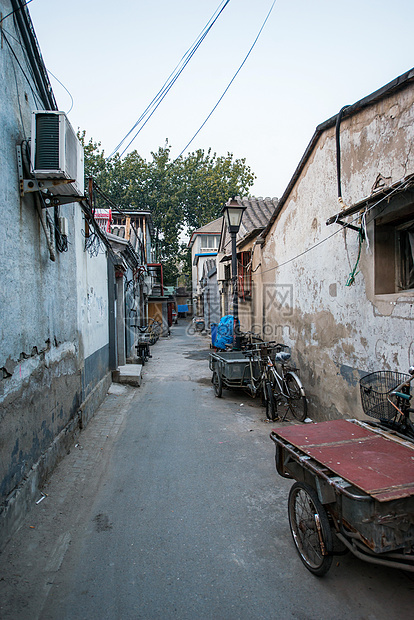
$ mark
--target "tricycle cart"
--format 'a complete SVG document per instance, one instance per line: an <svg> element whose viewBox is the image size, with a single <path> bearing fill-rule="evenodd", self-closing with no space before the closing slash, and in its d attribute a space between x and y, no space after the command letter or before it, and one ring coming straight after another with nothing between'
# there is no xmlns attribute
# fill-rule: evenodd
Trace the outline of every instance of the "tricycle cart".
<svg viewBox="0 0 414 620"><path fill-rule="evenodd" d="M254 396L253 391L252 373L254 379L260 378L260 366L258 362L246 356L240 351L226 351L210 353L209 363L209 367L212 372L212 381L216 396L221 397L223 387L228 388L240 388L245 389Z"/></svg>
<svg viewBox="0 0 414 620"><path fill-rule="evenodd" d="M391 431L384 430L375 425L355 420L335 420L303 426L291 426L272 430L270 436L276 446L276 469L281 476L296 480L289 493L288 508L289 523L293 539L302 562L315 575L322 576L329 570L334 555L350 551L365 561L414 572L414 443Z"/></svg>

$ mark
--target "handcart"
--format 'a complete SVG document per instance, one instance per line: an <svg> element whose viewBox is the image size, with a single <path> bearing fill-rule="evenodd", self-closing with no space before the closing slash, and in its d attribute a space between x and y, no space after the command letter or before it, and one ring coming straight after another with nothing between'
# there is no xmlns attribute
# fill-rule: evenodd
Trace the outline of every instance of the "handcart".
<svg viewBox="0 0 414 620"><path fill-rule="evenodd" d="M260 366L258 362L246 356L240 351L226 351L210 353L209 363L209 367L212 372L212 382L216 396L221 397L223 388L239 388L247 390L251 395L255 396L254 385L254 379L260 378Z"/></svg>
<svg viewBox="0 0 414 620"><path fill-rule="evenodd" d="M294 543L304 565L315 575L322 576L329 570L334 555L350 551L364 561L414 572L414 443L395 432L381 429L377 425L359 421L341 419L302 426L291 426L272 430L270 436L276 446L276 469L281 476L295 480L289 494L288 505L289 523Z"/></svg>

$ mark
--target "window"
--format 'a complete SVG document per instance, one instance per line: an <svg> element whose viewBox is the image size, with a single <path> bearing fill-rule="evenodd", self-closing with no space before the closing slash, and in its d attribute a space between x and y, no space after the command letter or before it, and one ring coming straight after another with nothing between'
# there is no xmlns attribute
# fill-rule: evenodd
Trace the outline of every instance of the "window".
<svg viewBox="0 0 414 620"><path fill-rule="evenodd" d="M205 235L201 236L201 243L200 247L202 248L213 249L217 250L219 245L219 241L220 237L219 236L211 235Z"/></svg>
<svg viewBox="0 0 414 620"><path fill-rule="evenodd" d="M251 251L247 251L245 252L241 252L238 256L238 294L240 298L245 299L251 299L252 293L252 286L251 263Z"/></svg>
<svg viewBox="0 0 414 620"><path fill-rule="evenodd" d="M398 210L390 211L385 215L376 219L375 224L375 294L391 294L414 289L414 203L406 207Z"/></svg>
<svg viewBox="0 0 414 620"><path fill-rule="evenodd" d="M407 227L401 229L398 233L399 241L400 263L400 285L402 290L414 289L414 223L410 223Z"/></svg>

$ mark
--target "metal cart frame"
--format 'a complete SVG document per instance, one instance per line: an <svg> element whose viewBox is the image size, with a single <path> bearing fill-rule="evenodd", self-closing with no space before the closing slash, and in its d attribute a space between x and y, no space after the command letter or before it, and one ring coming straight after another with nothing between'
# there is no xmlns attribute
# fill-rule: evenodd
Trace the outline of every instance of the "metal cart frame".
<svg viewBox="0 0 414 620"><path fill-rule="evenodd" d="M289 496L289 521L294 542L302 561L309 570L319 576L325 574L331 565L333 555L349 550L364 561L414 572L414 443L396 434L357 420L336 420L312 425L286 427L272 430L270 436L276 446L276 469L280 476L296 480ZM313 535L313 549L307 554L306 546ZM304 505L298 508L299 499Z"/></svg>

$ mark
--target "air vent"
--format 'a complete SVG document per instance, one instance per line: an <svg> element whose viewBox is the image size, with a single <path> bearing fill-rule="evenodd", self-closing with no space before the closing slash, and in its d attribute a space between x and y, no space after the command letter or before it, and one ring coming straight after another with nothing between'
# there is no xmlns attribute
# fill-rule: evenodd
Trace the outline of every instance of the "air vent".
<svg viewBox="0 0 414 620"><path fill-rule="evenodd" d="M36 128L35 170L49 170L56 171L59 167L59 115L37 114L35 118Z"/></svg>

